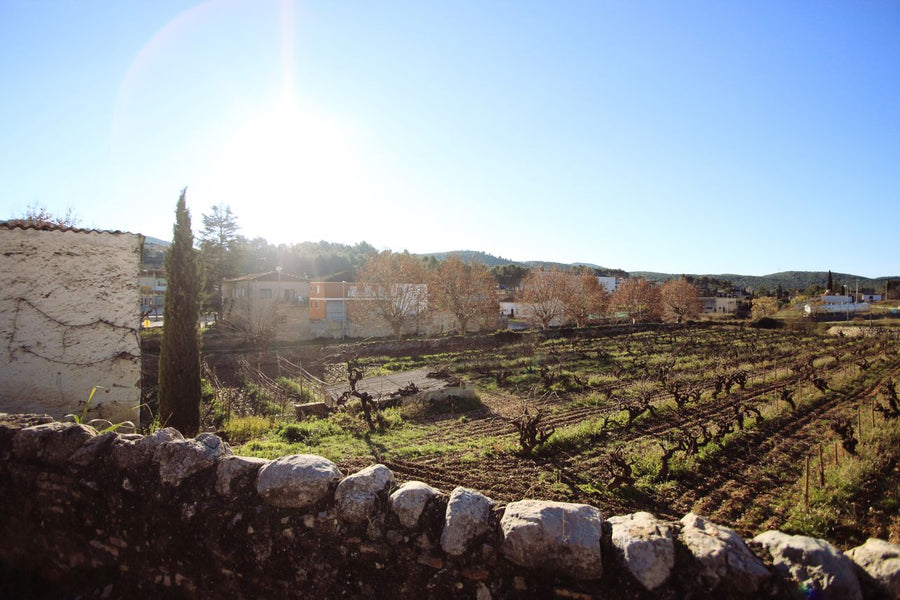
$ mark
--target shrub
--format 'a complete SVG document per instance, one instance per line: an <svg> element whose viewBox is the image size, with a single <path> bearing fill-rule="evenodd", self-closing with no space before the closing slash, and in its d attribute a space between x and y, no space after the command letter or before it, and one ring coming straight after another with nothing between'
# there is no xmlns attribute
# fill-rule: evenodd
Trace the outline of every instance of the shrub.
<svg viewBox="0 0 900 600"><path fill-rule="evenodd" d="M306 443L313 437L308 429L297 423L293 423L282 426L279 430L277 434L286 441L293 443Z"/></svg>
<svg viewBox="0 0 900 600"><path fill-rule="evenodd" d="M333 414L330 419L335 425L344 431L354 436L359 437L363 436L368 431L368 427L359 414L359 412L345 412L341 411Z"/></svg>
<svg viewBox="0 0 900 600"><path fill-rule="evenodd" d="M201 398L203 402L208 402L215 398L216 391L212 384L206 378L201 378Z"/></svg>
<svg viewBox="0 0 900 600"><path fill-rule="evenodd" d="M445 397L436 397L429 401L425 410L426 415L434 415L446 413L462 413L485 407L478 397L466 396L456 396L450 395Z"/></svg>

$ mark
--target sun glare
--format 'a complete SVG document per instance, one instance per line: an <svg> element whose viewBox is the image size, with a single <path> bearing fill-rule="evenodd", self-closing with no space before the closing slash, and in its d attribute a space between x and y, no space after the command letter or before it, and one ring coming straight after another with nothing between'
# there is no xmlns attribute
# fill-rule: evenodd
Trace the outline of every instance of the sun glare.
<svg viewBox="0 0 900 600"><path fill-rule="evenodd" d="M318 220L337 207L348 207L362 197L360 165L345 128L318 112L285 102L272 109L247 120L245 124L237 129L210 165L203 194L210 203L226 203L245 216L243 220L247 226L258 219L265 219L270 233L280 225L285 226L285 217L302 216L304 221ZM272 211L277 211L279 221L271 221Z"/></svg>

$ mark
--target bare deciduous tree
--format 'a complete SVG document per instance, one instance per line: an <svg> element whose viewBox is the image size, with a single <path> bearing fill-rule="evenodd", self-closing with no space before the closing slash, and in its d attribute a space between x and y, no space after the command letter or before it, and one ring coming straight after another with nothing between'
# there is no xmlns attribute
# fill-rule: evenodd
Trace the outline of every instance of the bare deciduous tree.
<svg viewBox="0 0 900 600"><path fill-rule="evenodd" d="M486 320L497 316L499 309L495 280L486 266L480 263L465 264L457 255L453 255L438 265L429 281L429 291L430 299L435 308L449 311L458 321L460 334L466 335L470 322L480 318Z"/></svg>
<svg viewBox="0 0 900 600"><path fill-rule="evenodd" d="M568 284L568 274L558 269L554 268L548 270L540 269L532 270L523 282L524 291L523 300L530 307L531 317L542 329L548 329L553 321L560 318L564 315L565 305L563 301Z"/></svg>
<svg viewBox="0 0 900 600"><path fill-rule="evenodd" d="M564 316L578 327L586 326L592 316L598 316L604 312L608 301L608 293L600 284L592 270L581 270L568 273L567 284L563 291Z"/></svg>
<svg viewBox="0 0 900 600"><path fill-rule="evenodd" d="M660 295L663 319L670 322L680 323L686 320L697 316L701 310L701 305L697 288L687 281L683 276L677 279L670 279L661 286Z"/></svg>
<svg viewBox="0 0 900 600"><path fill-rule="evenodd" d="M633 322L651 321L659 318L660 312L660 298L659 289L643 278L629 278L618 287L610 299L611 306L615 309L627 313Z"/></svg>
<svg viewBox="0 0 900 600"><path fill-rule="evenodd" d="M352 305L353 317L362 321L379 322L389 325L396 339L401 339L403 330L407 325L426 316L428 309L427 287L425 270L419 259L407 253L395 253L386 251L370 257L361 270Z"/></svg>

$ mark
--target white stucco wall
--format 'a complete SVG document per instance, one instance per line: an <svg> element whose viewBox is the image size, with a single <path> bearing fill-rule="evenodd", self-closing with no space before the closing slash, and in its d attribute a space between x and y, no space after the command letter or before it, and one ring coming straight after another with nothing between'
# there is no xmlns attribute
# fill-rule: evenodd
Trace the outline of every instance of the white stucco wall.
<svg viewBox="0 0 900 600"><path fill-rule="evenodd" d="M89 231L46 231L0 226L0 412L35 412L60 417L68 413L82 414L93 387L98 386L87 415L117 422L128 420L138 423L141 393L141 361L139 331L140 305L138 278L140 267L142 235Z"/></svg>

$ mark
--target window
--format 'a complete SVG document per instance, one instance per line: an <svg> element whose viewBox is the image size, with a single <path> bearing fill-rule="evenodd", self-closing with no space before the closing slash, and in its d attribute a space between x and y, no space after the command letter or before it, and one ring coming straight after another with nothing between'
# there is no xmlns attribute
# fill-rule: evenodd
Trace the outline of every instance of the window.
<svg viewBox="0 0 900 600"><path fill-rule="evenodd" d="M273 293L272 289L260 289L260 298L263 299L270 299L273 297Z"/></svg>
<svg viewBox="0 0 900 600"><path fill-rule="evenodd" d="M283 289L284 300L288 302L292 302L295 298L295 291L292 289L285 289L284 291Z"/></svg>

